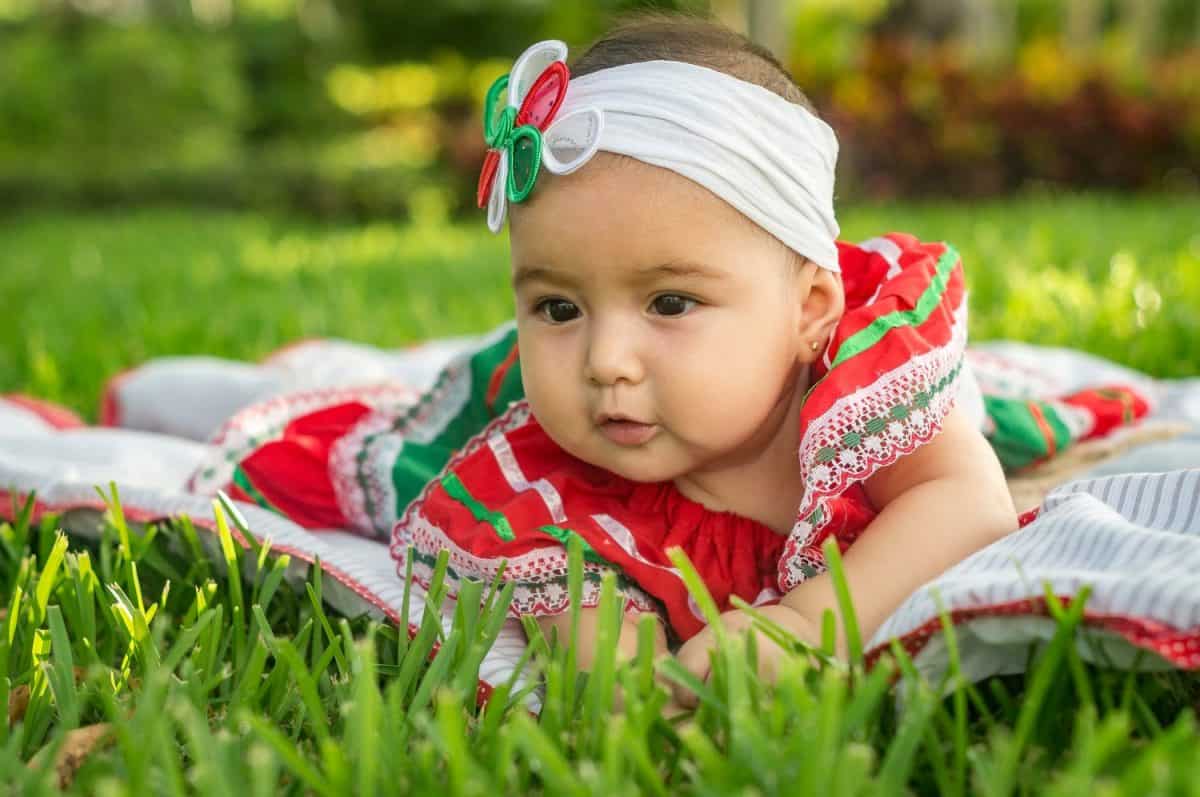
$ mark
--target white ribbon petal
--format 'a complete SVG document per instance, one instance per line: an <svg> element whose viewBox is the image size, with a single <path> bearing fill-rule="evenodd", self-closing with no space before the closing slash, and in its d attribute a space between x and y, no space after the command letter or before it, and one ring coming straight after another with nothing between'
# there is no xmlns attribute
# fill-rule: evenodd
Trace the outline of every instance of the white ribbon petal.
<svg viewBox="0 0 1200 797"><path fill-rule="evenodd" d="M551 173L562 175L571 173L589 161L599 147L604 125L604 116L597 108L583 108L565 115L561 115L551 123L543 135L542 162Z"/></svg>
<svg viewBox="0 0 1200 797"><path fill-rule="evenodd" d="M557 40L548 40L531 45L517 60L510 74L508 88L510 105L519 108L526 95L534 82L551 63L566 60L567 52L567 44Z"/></svg>
<svg viewBox="0 0 1200 797"><path fill-rule="evenodd" d="M500 150L500 159L495 172L487 209L488 217L488 226L492 233L498 233L502 228L506 216L507 194L507 180L509 167L507 150Z"/></svg>

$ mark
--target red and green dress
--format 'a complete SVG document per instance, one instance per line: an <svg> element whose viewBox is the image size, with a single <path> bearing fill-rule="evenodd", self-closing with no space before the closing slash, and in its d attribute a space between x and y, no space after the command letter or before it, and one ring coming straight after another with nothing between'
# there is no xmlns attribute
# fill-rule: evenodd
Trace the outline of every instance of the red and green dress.
<svg viewBox="0 0 1200 797"><path fill-rule="evenodd" d="M364 391L323 402L313 398L245 435L226 428L226 469L210 468L193 481L198 491L224 486L235 496L273 509L310 528L338 528L386 538L402 575L411 552L414 577L427 585L438 552L449 551L448 583L453 594L464 577L490 581L499 572L516 586L511 614L559 614L568 608L566 541L576 536L584 552L584 604L597 603L602 574L614 571L628 611L657 612L680 641L702 629L703 621L666 551L677 546L687 554L722 610L734 594L753 604L768 603L825 569L821 546L832 537L844 551L877 514L862 488L862 481L934 438L955 401L965 401L973 380L965 364L966 292L959 255L951 246L893 233L859 244L838 243L847 309L818 364L800 413L801 438L796 460L806 490L790 533L783 536L748 518L708 509L682 495L672 483L636 483L574 458L549 439L523 399L515 327L509 323L448 365L430 390L416 396L393 390ZM1019 390L982 396L981 423L1005 465L1016 467L1042 459L1080 439L1095 436L1147 413L1146 401L1128 388L1110 388L1061 398L1033 397Z"/></svg>

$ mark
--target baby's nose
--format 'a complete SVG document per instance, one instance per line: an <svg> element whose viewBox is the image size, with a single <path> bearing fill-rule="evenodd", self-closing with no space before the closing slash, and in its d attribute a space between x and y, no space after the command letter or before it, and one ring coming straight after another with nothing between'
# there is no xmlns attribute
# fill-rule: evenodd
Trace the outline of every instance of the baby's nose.
<svg viewBox="0 0 1200 797"><path fill-rule="evenodd" d="M638 355L636 338L627 325L611 322L603 325L594 324L592 333L589 337L584 377L592 384L600 386L610 386L620 382L639 383L645 375L641 359Z"/></svg>

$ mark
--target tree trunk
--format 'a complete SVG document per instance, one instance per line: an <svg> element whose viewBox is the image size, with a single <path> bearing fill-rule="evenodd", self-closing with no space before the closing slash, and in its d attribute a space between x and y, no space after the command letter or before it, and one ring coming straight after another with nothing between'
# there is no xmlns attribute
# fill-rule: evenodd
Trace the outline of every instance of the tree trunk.
<svg viewBox="0 0 1200 797"><path fill-rule="evenodd" d="M1100 32L1102 7L1097 0L1068 0L1066 7L1065 40L1067 48L1083 52L1089 52L1097 42Z"/></svg>
<svg viewBox="0 0 1200 797"><path fill-rule="evenodd" d="M1145 58L1157 52L1161 39L1162 0L1124 0L1122 11L1124 21L1133 38L1136 52L1139 58Z"/></svg>
<svg viewBox="0 0 1200 797"><path fill-rule="evenodd" d="M962 33L968 44L969 52L978 63L997 63L1009 57L1013 53L1016 34L1016 4L1007 0L966 0L963 4Z"/></svg>
<svg viewBox="0 0 1200 797"><path fill-rule="evenodd" d="M711 13L714 19L732 29L742 33L746 33L747 13L746 8L747 0L711 0L710 5Z"/></svg>

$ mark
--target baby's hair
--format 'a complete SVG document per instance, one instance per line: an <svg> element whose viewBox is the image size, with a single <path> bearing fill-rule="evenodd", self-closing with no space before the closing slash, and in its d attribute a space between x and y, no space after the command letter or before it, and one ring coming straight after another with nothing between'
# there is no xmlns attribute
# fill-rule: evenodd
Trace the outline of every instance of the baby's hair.
<svg viewBox="0 0 1200 797"><path fill-rule="evenodd" d="M729 28L708 19L686 14L649 11L626 16L591 45L570 67L572 76L582 76L608 68L653 60L679 61L709 68L762 87L815 113L814 108L787 71L770 51Z"/></svg>

